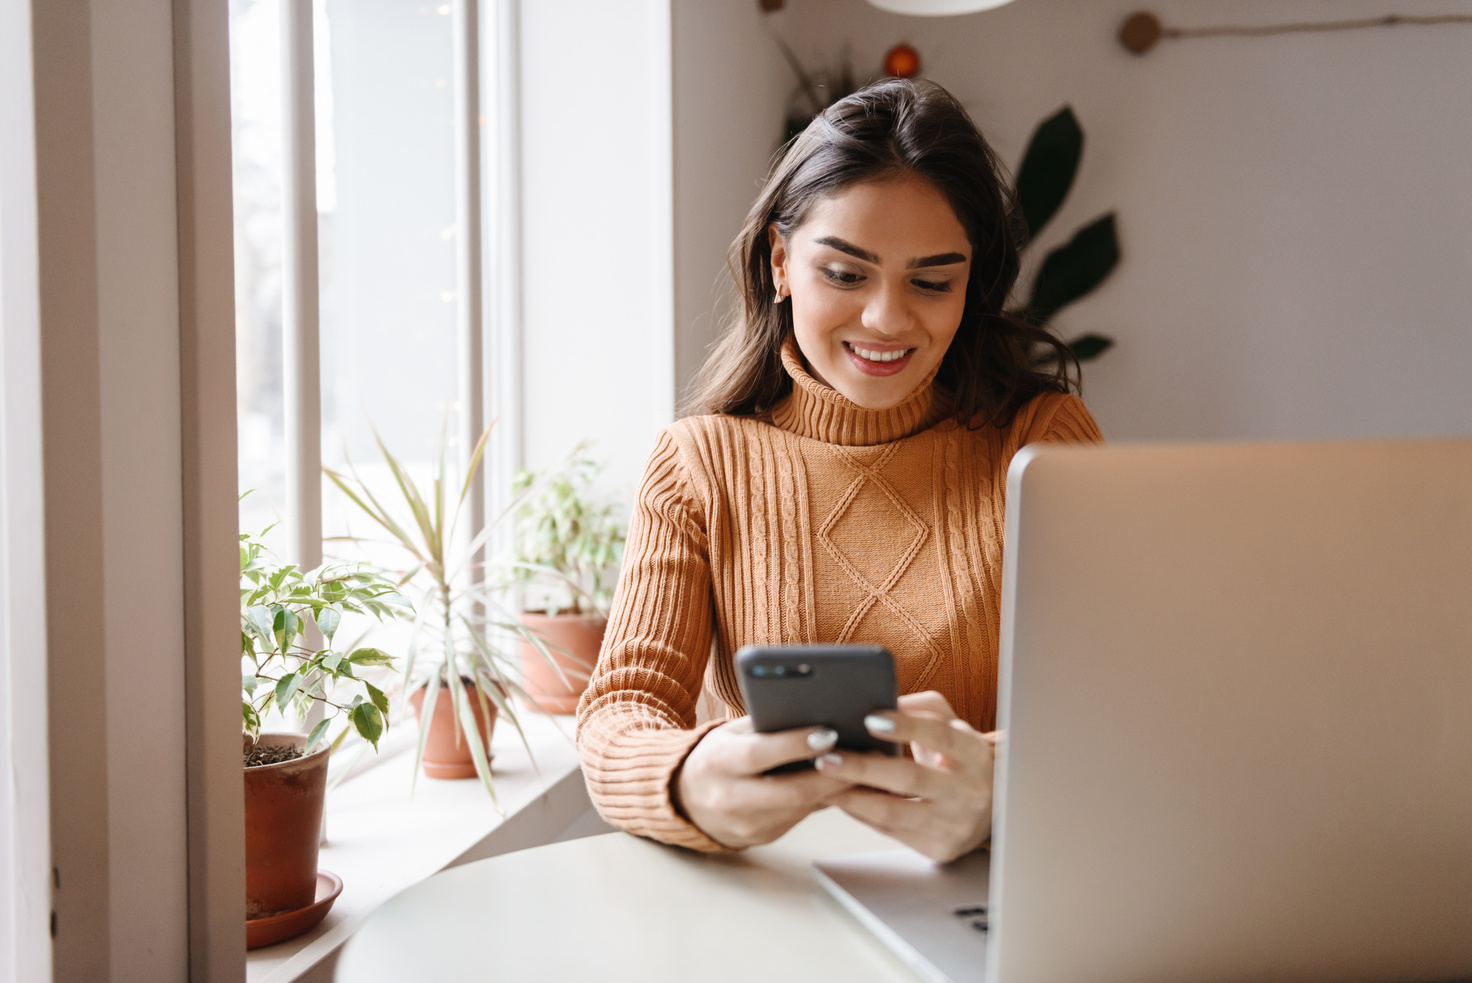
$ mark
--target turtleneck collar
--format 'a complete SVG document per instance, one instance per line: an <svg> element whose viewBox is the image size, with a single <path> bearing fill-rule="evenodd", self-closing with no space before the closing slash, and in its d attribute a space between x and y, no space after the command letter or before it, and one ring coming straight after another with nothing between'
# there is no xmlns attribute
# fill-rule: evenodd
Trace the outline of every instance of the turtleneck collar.
<svg viewBox="0 0 1472 983"><path fill-rule="evenodd" d="M938 367L900 403L890 408L876 410L862 407L812 377L804 367L793 336L789 335L781 350L782 364L793 381L793 392L769 411L772 425L799 435L829 443L850 446L866 446L882 444L908 437L932 426L945 414L933 384Z"/></svg>

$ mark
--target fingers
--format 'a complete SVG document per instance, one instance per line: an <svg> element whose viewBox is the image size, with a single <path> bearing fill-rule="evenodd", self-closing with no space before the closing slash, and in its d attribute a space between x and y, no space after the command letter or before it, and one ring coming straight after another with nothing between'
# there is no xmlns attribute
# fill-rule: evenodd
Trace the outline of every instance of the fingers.
<svg viewBox="0 0 1472 983"><path fill-rule="evenodd" d="M758 775L778 766L811 759L831 749L837 741L837 733L830 728L814 727L767 734L752 734L743 738L730 759L733 775Z"/></svg>
<svg viewBox="0 0 1472 983"><path fill-rule="evenodd" d="M914 830L925 825L930 812L920 802L869 789L853 788L835 794L829 801L853 817L893 837Z"/></svg>
<svg viewBox="0 0 1472 983"><path fill-rule="evenodd" d="M909 712L931 713L946 719L956 719L957 715L943 695L936 691L932 690L904 695L899 697L897 702L899 710Z"/></svg>
<svg viewBox="0 0 1472 983"><path fill-rule="evenodd" d="M928 797L943 793L944 787L954 780L945 772L924 766L911 760L874 753L829 752L815 759L815 767L820 775L847 783L885 791L897 796Z"/></svg>
<svg viewBox="0 0 1472 983"><path fill-rule="evenodd" d="M865 724L870 733L882 739L899 743L909 742L925 750L940 753L957 767L976 773L990 770L994 754L994 742L980 734L959 718L943 719L902 710L898 711L878 711L865 717Z"/></svg>
<svg viewBox="0 0 1472 983"><path fill-rule="evenodd" d="M904 843L926 856L944 864L982 846L990 836L990 808L970 813L941 809L934 803L921 800L905 799L867 789L853 789L834 796L832 802L851 816Z"/></svg>
<svg viewBox="0 0 1472 983"><path fill-rule="evenodd" d="M759 775L781 765L809 760L833 747L837 739L837 733L827 727L812 727L762 734L754 731L749 717L741 717L712 732L721 734L716 744L721 753L716 757L724 772L734 776Z"/></svg>
<svg viewBox="0 0 1472 983"><path fill-rule="evenodd" d="M768 735L752 733L749 721L737 720L709 731L691 750L677 774L671 792L677 808L707 835L730 848L772 841L813 811L826 807L828 798L848 788L847 782L812 771L788 775L766 775L761 772L776 764L813 757L819 748L831 747L836 735L820 733L811 746L807 740L819 727Z"/></svg>

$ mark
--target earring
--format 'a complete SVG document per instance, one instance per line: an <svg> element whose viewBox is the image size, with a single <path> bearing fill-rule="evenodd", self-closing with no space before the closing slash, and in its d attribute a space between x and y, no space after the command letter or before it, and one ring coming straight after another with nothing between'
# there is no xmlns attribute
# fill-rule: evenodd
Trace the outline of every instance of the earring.
<svg viewBox="0 0 1472 983"><path fill-rule="evenodd" d="M776 289L774 301L774 305L780 305L785 298L786 294L784 285L779 284Z"/></svg>

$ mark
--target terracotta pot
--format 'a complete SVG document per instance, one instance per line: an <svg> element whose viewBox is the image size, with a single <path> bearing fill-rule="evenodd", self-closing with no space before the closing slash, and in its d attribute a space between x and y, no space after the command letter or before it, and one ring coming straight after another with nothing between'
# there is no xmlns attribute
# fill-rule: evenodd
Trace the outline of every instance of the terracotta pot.
<svg viewBox="0 0 1472 983"><path fill-rule="evenodd" d="M329 750L325 744L317 750L297 759L244 769L247 917L252 920L274 916L312 905L316 899L318 850L321 834ZM257 743L304 748L307 739L299 734L261 734ZM252 743L248 736L243 735L246 747Z"/></svg>
<svg viewBox="0 0 1472 983"><path fill-rule="evenodd" d="M457 725L451 689L442 684L436 697L433 715L422 761L423 772L428 777L442 779L459 779L477 777L469 742L463 729ZM466 687L472 712L489 761L491 756L490 742L498 712L495 702L487 700L488 717L482 714L481 704L474 682L462 676L461 683ZM419 687L409 697L417 720L421 719L426 687Z"/></svg>
<svg viewBox="0 0 1472 983"><path fill-rule="evenodd" d="M566 684L531 641L521 640L521 662L526 691L537 701L530 709L554 714L573 714L598 658L606 627L606 618L602 616L566 613L550 616L542 612L522 612L521 623L541 639L566 678Z"/></svg>

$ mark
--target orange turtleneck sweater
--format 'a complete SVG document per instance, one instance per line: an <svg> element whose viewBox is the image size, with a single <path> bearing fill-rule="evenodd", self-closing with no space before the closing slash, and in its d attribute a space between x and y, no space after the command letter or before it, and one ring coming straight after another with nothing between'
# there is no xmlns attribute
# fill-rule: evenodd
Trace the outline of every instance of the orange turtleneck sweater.
<svg viewBox="0 0 1472 983"><path fill-rule="evenodd" d="M965 428L945 416L930 379L895 408L864 410L809 376L789 341L782 360L795 385L792 394L762 417L703 416L683 419L662 431L641 482L603 648L578 712L578 744L590 795L603 818L629 832L700 850L725 850L677 812L669 796L672 777L688 752L718 720L696 727L696 702L704 682L735 717L743 712L732 656L744 644L877 643L893 652L901 693L937 689L963 719L984 732L994 728L998 661L999 609L1005 480L1008 464L1021 446L1038 441L1101 442L1098 427L1078 397L1050 392L1032 399L1006 428Z"/></svg>

